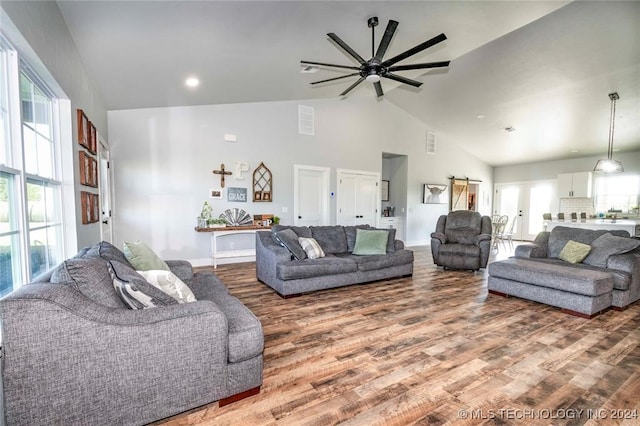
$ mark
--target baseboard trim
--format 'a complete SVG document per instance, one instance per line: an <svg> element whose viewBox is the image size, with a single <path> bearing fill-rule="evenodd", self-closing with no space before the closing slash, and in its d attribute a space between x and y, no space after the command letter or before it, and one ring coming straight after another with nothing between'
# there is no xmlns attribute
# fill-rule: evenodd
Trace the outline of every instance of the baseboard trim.
<svg viewBox="0 0 640 426"><path fill-rule="evenodd" d="M225 406L251 396L256 395L260 392L261 387L259 386L254 388L253 388L237 394L221 399L218 403L219 407Z"/></svg>

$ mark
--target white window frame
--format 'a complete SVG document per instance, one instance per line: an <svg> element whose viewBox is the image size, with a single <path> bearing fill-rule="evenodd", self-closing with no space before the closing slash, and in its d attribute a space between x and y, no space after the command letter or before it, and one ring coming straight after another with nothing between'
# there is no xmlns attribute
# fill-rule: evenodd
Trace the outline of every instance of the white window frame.
<svg viewBox="0 0 640 426"><path fill-rule="evenodd" d="M4 233L0 228L0 237L17 237L19 247L11 249L13 290L30 281L36 274L53 266L58 261L63 259L68 239L64 229L70 224L65 218L65 200L64 191L65 183L62 178L61 122L60 105L55 95L38 75L21 57L20 52L0 33L0 47L6 59L6 71L9 135L9 155L5 164L0 164L0 172L12 176L13 196L11 200L14 217L13 227ZM52 148L51 153L53 157L51 175L46 177L26 173L26 155L22 129L23 123L20 84L21 73L51 101L50 115ZM29 220L27 186L28 181L32 183L41 184L45 187L53 187L56 199L53 204L58 211L54 221L48 222L46 213L44 223L38 227L47 234L44 266L33 274L30 255L32 231ZM56 232L57 251L54 256L49 258L50 231ZM76 215L72 215L74 223ZM7 294L6 290L0 296Z"/></svg>

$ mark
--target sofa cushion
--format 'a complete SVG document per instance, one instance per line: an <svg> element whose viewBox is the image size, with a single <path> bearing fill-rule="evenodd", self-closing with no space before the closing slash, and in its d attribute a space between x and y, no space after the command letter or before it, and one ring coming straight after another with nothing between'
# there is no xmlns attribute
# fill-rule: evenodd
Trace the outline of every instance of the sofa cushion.
<svg viewBox="0 0 640 426"><path fill-rule="evenodd" d="M305 251L298 240L298 236L293 230L289 229L285 229L271 233L275 241L282 246L288 249L293 256L296 260L304 260L307 256Z"/></svg>
<svg viewBox="0 0 640 426"><path fill-rule="evenodd" d="M505 260L489 263L488 272L490 276L518 282L536 285L589 296L596 296L610 292L613 288L613 276L608 272L579 267L573 264L556 264L527 259L515 258L510 258Z"/></svg>
<svg viewBox="0 0 640 426"><path fill-rule="evenodd" d="M579 263L583 261L589 253L591 249L591 245L579 243L572 240L569 240L561 251L559 255L560 259L570 263Z"/></svg>
<svg viewBox="0 0 640 426"><path fill-rule="evenodd" d="M143 277L130 267L118 261L109 261L108 266L113 288L115 288L116 293L128 307L134 310L152 308L160 306L166 306L179 303L175 299L147 282Z"/></svg>
<svg viewBox="0 0 640 426"><path fill-rule="evenodd" d="M354 255L382 255L386 254L387 242L388 242L389 232L385 230L376 230L358 229L356 233L356 240L353 252Z"/></svg>
<svg viewBox="0 0 640 426"><path fill-rule="evenodd" d="M409 250L399 250L393 253L389 253L382 255L369 255L365 256L349 254L342 254L336 256L346 259L350 259L355 262L359 271L367 271L383 269L412 263L414 258L413 256L413 252Z"/></svg>
<svg viewBox="0 0 640 426"><path fill-rule="evenodd" d="M367 224L352 226L343 226L347 243L347 252L352 252L354 248L355 244L356 236L357 229L369 229L372 227Z"/></svg>
<svg viewBox="0 0 640 426"><path fill-rule="evenodd" d="M303 237L308 238L312 237L312 234L310 228L305 226L301 226L279 225L273 225L271 229L272 232L276 232L287 229L290 229L295 232L298 237Z"/></svg>
<svg viewBox="0 0 640 426"><path fill-rule="evenodd" d="M640 245L640 240L630 238L615 236L609 233L605 233L597 238L591 245L591 251L587 257L582 262L593 266L606 267L609 256L619 254L623 254L635 249Z"/></svg>
<svg viewBox="0 0 640 426"><path fill-rule="evenodd" d="M136 270L170 270L169 266L150 248L142 241L137 241L135 242L124 242L124 254L131 266Z"/></svg>
<svg viewBox="0 0 640 426"><path fill-rule="evenodd" d="M475 244L476 237L481 233L482 225L482 217L478 212L462 211L452 211L446 216L446 220L444 234L446 235L448 243L471 244Z"/></svg>
<svg viewBox="0 0 640 426"><path fill-rule="evenodd" d="M547 256L558 258L561 251L569 240L591 245L597 238L606 233L619 236L629 236L626 231L619 230L615 231L599 230L594 230L562 226L558 226L553 228L549 236L548 245L548 252Z"/></svg>
<svg viewBox="0 0 640 426"><path fill-rule="evenodd" d="M340 225L333 226L314 226L310 227L312 236L320 245L326 254L344 253L348 251L347 241L344 229L344 227Z"/></svg>
<svg viewBox="0 0 640 426"><path fill-rule="evenodd" d="M307 259L300 261L295 260L290 262L278 263L276 267L276 275L278 279L285 280L290 280L310 278L322 276L354 272L358 270L357 264L352 259L337 257L333 255L317 259Z"/></svg>
<svg viewBox="0 0 640 426"><path fill-rule="evenodd" d="M54 284L61 284L71 286L88 298L99 304L112 308L125 308L127 307L119 297L114 290L113 281L110 275L106 261L99 257L89 257L85 258L73 258L65 260L55 268L49 281Z"/></svg>
<svg viewBox="0 0 640 426"><path fill-rule="evenodd" d="M97 257L102 259L106 261L115 260L128 265L131 266L126 257L124 253L119 249L113 245L105 241L102 241L88 248L83 249L73 257L78 258L82 258Z"/></svg>
<svg viewBox="0 0 640 426"><path fill-rule="evenodd" d="M632 277L630 273L621 270L598 267L582 263L571 264L557 258L536 258L528 260L543 263L561 266L567 268L573 267L571 268L590 270L610 273L613 278L613 289L625 291L629 289Z"/></svg>
<svg viewBox="0 0 640 426"><path fill-rule="evenodd" d="M304 250L306 254L309 259L316 259L321 258L326 256L322 248L316 240L312 238L299 237L298 239L301 246Z"/></svg>
<svg viewBox="0 0 640 426"><path fill-rule="evenodd" d="M145 280L157 288L170 296L180 303L196 302L196 299L193 293L187 285L174 274L170 271L160 270L150 270L148 271L137 271Z"/></svg>

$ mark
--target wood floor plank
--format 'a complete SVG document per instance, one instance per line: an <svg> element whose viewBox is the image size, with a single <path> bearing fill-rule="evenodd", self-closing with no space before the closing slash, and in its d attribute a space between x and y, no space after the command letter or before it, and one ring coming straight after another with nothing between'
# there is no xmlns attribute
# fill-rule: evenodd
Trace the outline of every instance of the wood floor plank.
<svg viewBox="0 0 640 426"><path fill-rule="evenodd" d="M487 294L487 272L446 271L433 265L428 247L415 247L414 276L315 292L284 300L255 278L255 263L218 266L215 272L225 284L262 322L265 338L264 381L260 394L223 407L214 403L156 423L167 425L314 425L473 425L484 424L529 425L640 424L640 418L605 422L586 417L586 411L626 409L640 413L640 303L633 304L626 311L608 311L590 320L570 316L553 307L512 297L506 298ZM543 419L521 418L515 414L565 409L582 411L583 416L576 419ZM512 254L502 250L492 254L492 261Z"/></svg>

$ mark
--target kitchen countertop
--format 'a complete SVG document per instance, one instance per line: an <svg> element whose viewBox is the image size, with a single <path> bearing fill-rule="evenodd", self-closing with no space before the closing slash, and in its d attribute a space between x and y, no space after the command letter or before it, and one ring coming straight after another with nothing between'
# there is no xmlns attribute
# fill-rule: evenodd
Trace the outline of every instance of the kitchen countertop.
<svg viewBox="0 0 640 426"><path fill-rule="evenodd" d="M627 230L631 236L636 235L636 227L640 222L639 220L621 219L614 220L608 219L591 219L584 221L573 221L569 220L561 221L555 220L545 221L545 228L548 232L557 226L562 226L601 230L601 229L610 230L620 229Z"/></svg>

